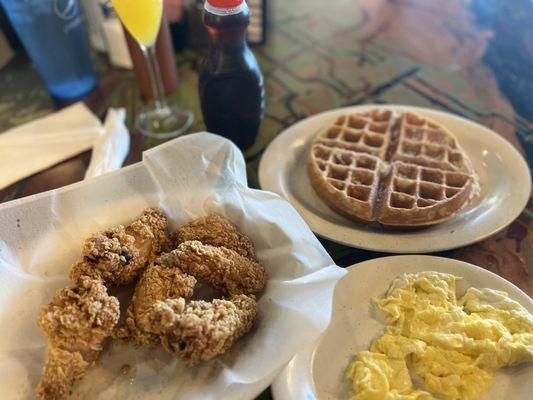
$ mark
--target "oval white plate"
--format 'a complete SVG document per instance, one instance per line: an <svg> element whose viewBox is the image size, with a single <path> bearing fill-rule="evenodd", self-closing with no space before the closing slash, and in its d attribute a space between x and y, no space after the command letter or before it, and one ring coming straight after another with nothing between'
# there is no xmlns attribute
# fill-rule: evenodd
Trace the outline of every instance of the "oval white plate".
<svg viewBox="0 0 533 400"><path fill-rule="evenodd" d="M296 355L273 383L272 389L275 400L292 399L290 400L335 399L348 398L350 386L344 376L346 369L356 353L369 348L372 341L384 331L385 324L377 320L371 301L372 297L381 296L385 293L393 279L403 274L431 270L448 273L464 278L457 282L457 295L461 296L468 287L486 287L507 292L511 298L522 304L529 312L533 314L533 301L523 292L515 286L497 275L474 265L446 258L418 255L408 255L380 258L353 265L348 268L349 273L337 283L334 294L332 321L317 343ZM481 399L526 399L533 391L533 364L529 363L503 369L496 373L492 387Z"/></svg>
<svg viewBox="0 0 533 400"><path fill-rule="evenodd" d="M344 245L377 251L396 253L421 253L441 251L464 246L487 238L511 223L523 211L531 192L531 176L528 166L517 150L498 134L476 123L448 113L423 108L403 106L378 106L406 110L411 110L427 116L441 123L452 131L471 158L475 169L480 177L481 195L459 214L448 221L425 229L408 231L390 231L355 223L337 214L322 202L311 187L306 169L307 154L311 141L319 131L334 121L337 115L349 112L361 112L379 105L365 105L330 111L305 119L282 132L268 147L262 157L259 168L259 180L262 188L279 194L292 204L316 234Z"/></svg>

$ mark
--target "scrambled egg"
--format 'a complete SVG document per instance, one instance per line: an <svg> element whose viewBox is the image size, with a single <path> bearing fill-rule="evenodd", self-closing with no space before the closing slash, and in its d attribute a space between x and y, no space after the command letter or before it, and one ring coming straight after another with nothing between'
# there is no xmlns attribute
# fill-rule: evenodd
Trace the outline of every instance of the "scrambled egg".
<svg viewBox="0 0 533 400"><path fill-rule="evenodd" d="M434 272L409 273L394 281L385 298L374 301L378 308L385 313L388 325L384 334L374 341L369 351L360 352L346 374L352 382L352 400L433 400L433 395L445 400L460 400L476 399L490 388L495 370L505 366L533 360L533 317L518 303L508 298L506 293L489 289L469 288L461 299L456 299L456 278L452 275ZM413 376L426 390L414 389L409 371L414 371Z"/></svg>

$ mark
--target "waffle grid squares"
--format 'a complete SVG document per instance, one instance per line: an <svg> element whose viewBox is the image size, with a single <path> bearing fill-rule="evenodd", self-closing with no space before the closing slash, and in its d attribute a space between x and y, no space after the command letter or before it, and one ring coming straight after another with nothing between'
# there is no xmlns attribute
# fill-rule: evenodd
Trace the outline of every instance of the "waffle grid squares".
<svg viewBox="0 0 533 400"><path fill-rule="evenodd" d="M417 208L425 208L436 204L441 201L450 199L457 195L464 187L468 182L469 176L462 173L446 171L419 166L404 164L394 165L392 175L392 188L390 192L389 201L390 206L394 208L408 209Z"/></svg>
<svg viewBox="0 0 533 400"><path fill-rule="evenodd" d="M415 114L407 113L402 122L398 150L398 154L402 156L413 157L421 157L430 161L438 163L448 170L455 170L463 168L465 163L462 152L459 150L455 139L451 137L437 125L430 121L425 120Z"/></svg>
<svg viewBox="0 0 533 400"><path fill-rule="evenodd" d="M335 150L322 145L315 145L312 151L320 170L323 171L328 182L336 189L343 192L349 197L364 202L368 202L376 178L378 161L371 156L361 153L353 153L336 149Z"/></svg>
<svg viewBox="0 0 533 400"><path fill-rule="evenodd" d="M379 157L383 157L390 141L392 126L392 122L389 113L380 114L377 118L371 114L365 115L342 115L338 117L333 126L319 136L319 141L324 145L331 147L337 147L349 149L361 152L373 154Z"/></svg>
<svg viewBox="0 0 533 400"><path fill-rule="evenodd" d="M327 129L319 134L312 147L309 162L311 180L318 194L335 210L365 221L377 221L385 225L426 225L442 221L459 210L468 199L476 178L468 159L454 137L443 127L417 114L380 109L365 113L342 115ZM346 200L358 200L359 206L352 203Z"/></svg>

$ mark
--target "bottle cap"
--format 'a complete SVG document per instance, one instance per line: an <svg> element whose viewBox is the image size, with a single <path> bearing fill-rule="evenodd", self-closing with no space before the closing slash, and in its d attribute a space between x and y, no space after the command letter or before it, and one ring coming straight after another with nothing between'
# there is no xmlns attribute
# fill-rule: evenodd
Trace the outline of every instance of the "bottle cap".
<svg viewBox="0 0 533 400"><path fill-rule="evenodd" d="M207 1L211 6L219 8L232 8L237 7L242 4L245 0L207 0Z"/></svg>

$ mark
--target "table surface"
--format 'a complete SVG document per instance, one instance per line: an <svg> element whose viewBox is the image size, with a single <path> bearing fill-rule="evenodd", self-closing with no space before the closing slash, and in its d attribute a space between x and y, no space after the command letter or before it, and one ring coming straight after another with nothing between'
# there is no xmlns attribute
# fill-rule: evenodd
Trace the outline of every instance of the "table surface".
<svg viewBox="0 0 533 400"><path fill-rule="evenodd" d="M357 2L346 0L331 2L316 0L270 1L270 22L267 44L253 48L264 74L267 94L265 116L257 143L246 154L250 186L258 186L257 169L261 154L270 141L285 128L310 115L337 107L367 103L399 103L441 109L479 122L498 132L533 160L533 102L529 101L533 88L533 25L533 7L528 0L492 1L361 0ZM483 242L443 254L482 266L512 281L529 294L533 295L533 200L527 210L505 230ZM25 57L18 57L0 72L0 131L54 111L56 107L47 94L31 64ZM112 68L97 55L96 64L100 77L99 87L84 101L102 118L109 106L127 107L129 127L142 104L132 72ZM0 200L5 201L66 185L82 179L91 154L87 152L57 165L0 191ZM189 49L176 56L181 85L178 92L169 97L196 111L196 120L190 132L204 130L197 92L197 69L206 49ZM325 246L339 265L346 266L381 254L344 247L324 240ZM132 147L126 163L140 161L142 151L162 142L132 132Z"/></svg>
<svg viewBox="0 0 533 400"><path fill-rule="evenodd" d="M308 0L288 1L274 0L269 2L270 22L266 44L253 48L264 74L267 95L264 121L256 144L245 153L251 187L258 187L257 170L261 154L271 140L285 128L310 115L337 107L367 103L398 103L441 109L479 122L501 134L522 152L531 163L533 152L533 103L529 100L533 89L533 6L528 0L492 1L384 0L336 1ZM533 200L518 219L500 233L480 243L442 254L484 267L515 283L529 295L533 295ZM54 111L56 107L49 97L29 61L19 56L0 72L0 131ZM96 65L100 78L99 87L84 101L102 118L108 107L127 107L129 127L142 104L132 72L113 68L100 56L95 56ZM90 158L89 151L0 191L0 200L5 201L66 185L81 180ZM206 49L188 49L176 55L181 87L171 97L196 112L196 120L190 132L204 130L197 92L197 69ZM347 266L382 254L350 248L321 240L339 266ZM132 131L132 146L126 164L139 161L143 150L161 143Z"/></svg>
<svg viewBox="0 0 533 400"><path fill-rule="evenodd" d="M533 102L529 99L533 89L533 4L528 0L474 0L470 1L408 0L337 0L333 2L320 0L270 0L270 23L266 45L253 48L264 74L267 94L265 117L257 143L246 154L250 186L258 186L257 169L261 154L270 141L285 128L305 117L328 109L366 103L398 103L441 109L477 121L501 134L523 153L531 163L533 152ZM531 296L533 292L533 200L518 219L500 233L480 243L441 254L476 264L494 272L513 282ZM19 56L0 72L0 131L52 112L55 108L29 61ZM95 59L100 78L99 88L84 101L102 118L108 107L127 107L129 127L137 111L142 105L132 72L113 69L100 56ZM0 202L63 186L82 179L91 155L87 152L0 191ZM196 120L190 132L203 130L197 90L197 69L206 49L189 49L176 56L181 84L177 93L170 96L196 112ZM344 266L383 255L347 247L321 240L339 266ZM132 131L132 147L127 164L140 160L142 151L160 143Z"/></svg>

